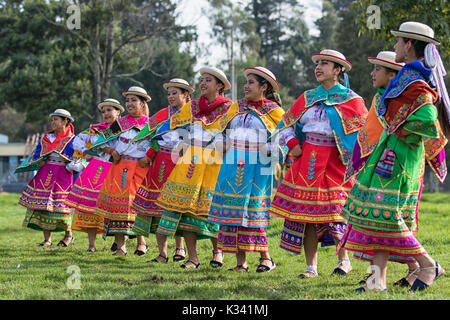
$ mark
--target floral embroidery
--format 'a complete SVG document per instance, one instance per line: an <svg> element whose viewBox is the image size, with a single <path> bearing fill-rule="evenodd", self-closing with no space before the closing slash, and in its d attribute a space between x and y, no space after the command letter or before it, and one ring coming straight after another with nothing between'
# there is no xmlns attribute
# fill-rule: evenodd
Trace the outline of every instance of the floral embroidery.
<svg viewBox="0 0 450 320"><path fill-rule="evenodd" d="M121 175L121 188L125 189L126 187L126 178L128 173L128 169L126 168L124 168Z"/></svg>
<svg viewBox="0 0 450 320"><path fill-rule="evenodd" d="M309 180L313 180L314 179L315 171L316 159L317 161L316 154L317 156L316 151L312 151L310 155L310 156L308 164L308 169L306 178Z"/></svg>
<svg viewBox="0 0 450 320"><path fill-rule="evenodd" d="M244 167L245 164L243 160L240 160L238 163L237 170L235 178L235 185L238 187L242 186L243 181Z"/></svg>
<svg viewBox="0 0 450 320"><path fill-rule="evenodd" d="M192 159L191 164L189 165L187 173L186 178L191 179L194 173L196 165L197 157L198 156L193 156Z"/></svg>

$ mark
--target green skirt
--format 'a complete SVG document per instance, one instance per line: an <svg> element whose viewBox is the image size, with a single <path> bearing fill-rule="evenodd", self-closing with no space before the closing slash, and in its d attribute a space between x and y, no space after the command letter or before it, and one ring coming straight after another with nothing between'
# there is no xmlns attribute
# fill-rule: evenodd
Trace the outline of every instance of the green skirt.
<svg viewBox="0 0 450 320"><path fill-rule="evenodd" d="M183 213L165 210L164 210L163 214L159 223L157 230L158 233L163 234L169 236L176 236L183 237L183 231L187 231L196 233L197 239L216 238L217 240L219 229L219 225L208 221L208 216L195 216L189 213Z"/></svg>

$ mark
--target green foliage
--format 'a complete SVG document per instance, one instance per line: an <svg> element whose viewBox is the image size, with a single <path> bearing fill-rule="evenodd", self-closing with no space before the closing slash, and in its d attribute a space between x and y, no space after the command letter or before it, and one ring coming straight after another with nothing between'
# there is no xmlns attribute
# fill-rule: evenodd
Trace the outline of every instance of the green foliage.
<svg viewBox="0 0 450 320"><path fill-rule="evenodd" d="M209 267L212 246L209 240L198 241L199 257L201 264L200 270L182 270L179 263L157 264L147 262L158 255L155 235L145 238L150 250L142 258L132 254L136 245L136 240L128 240L127 245L129 253L126 257L114 257L109 250L113 239L103 240L97 236L97 253L87 253L88 242L86 233L74 232L75 242L67 248L56 247L56 243L63 237L63 233L52 233L53 246L45 249L36 245L43 240L42 232L20 227L26 210L17 204L19 194L1 194L0 199L0 238L2 245L0 271L0 299L5 300L141 300L241 300L419 300L448 300L450 293L450 277L446 274L424 292L412 293L405 288L392 287L392 283L406 275L407 266L392 262L388 263L388 293L370 293L358 294L352 291L359 286L358 282L366 277L369 263L351 258L353 269L346 277L331 276L337 261L334 247L319 248L319 278L300 280L297 275L306 270L305 258L282 250L279 246L283 220L279 218L273 218L268 233L269 252L278 266L272 272L258 275L255 271L260 254L248 253L249 273L233 273L225 270L235 266L236 260L234 254L225 254L223 268L217 270ZM450 260L448 254L448 233L450 202L450 194L423 194L420 206L420 232L417 237L427 250L448 272ZM67 273L69 266L79 266L81 274L81 288L70 290L66 285L71 274ZM168 240L170 259L176 247L172 238Z"/></svg>

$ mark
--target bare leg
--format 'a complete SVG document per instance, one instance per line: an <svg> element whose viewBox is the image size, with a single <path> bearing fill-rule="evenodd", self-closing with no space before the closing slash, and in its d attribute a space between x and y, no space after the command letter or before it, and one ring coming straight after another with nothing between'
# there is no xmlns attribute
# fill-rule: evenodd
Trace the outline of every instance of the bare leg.
<svg viewBox="0 0 450 320"><path fill-rule="evenodd" d="M147 250L146 242L144 236L137 235L137 246L136 250L139 250L145 253Z"/></svg>
<svg viewBox="0 0 450 320"><path fill-rule="evenodd" d="M127 253L126 248L126 243L125 236L122 234L116 234L115 237L115 242L117 245L117 250L115 253L115 255L124 255Z"/></svg>
<svg viewBox="0 0 450 320"><path fill-rule="evenodd" d="M317 235L315 230L315 226L312 224L306 223L305 225L304 242L304 246L306 262L308 266L317 266L318 262L318 252L317 254L318 240Z"/></svg>
<svg viewBox="0 0 450 320"><path fill-rule="evenodd" d="M95 245L96 239L96 228L89 228L87 229L89 244L88 251L94 252L96 249Z"/></svg>
<svg viewBox="0 0 450 320"><path fill-rule="evenodd" d="M213 246L213 257L211 261L211 265L214 267L221 267L223 262L223 253L217 244L218 242L216 238L210 238Z"/></svg>
<svg viewBox="0 0 450 320"><path fill-rule="evenodd" d="M434 281L436 277L436 264L435 259L434 261L428 253L427 254L414 257L420 266L420 270L417 274L417 279L421 280L423 282L428 285L431 285ZM444 270L439 264L438 269L438 274L443 274Z"/></svg>
<svg viewBox="0 0 450 320"><path fill-rule="evenodd" d="M43 242L39 245L46 247L51 245L51 231L47 230L43 230L44 242Z"/></svg>
<svg viewBox="0 0 450 320"><path fill-rule="evenodd" d="M159 256L152 260L156 260L156 262L167 262L167 236L156 232L156 238L158 246L159 252Z"/></svg>
<svg viewBox="0 0 450 320"><path fill-rule="evenodd" d="M372 276L367 279L365 287L366 290L382 290L386 289L387 262L388 262L389 253L384 251L376 251L373 255L373 262L371 267L372 269Z"/></svg>
<svg viewBox="0 0 450 320"><path fill-rule="evenodd" d="M242 251L238 251L236 254L236 262L237 260L236 267L233 269L236 271L243 271L248 270L248 267L246 259L246 253Z"/></svg>
<svg viewBox="0 0 450 320"><path fill-rule="evenodd" d="M187 249L189 256L189 260L185 265L186 268L195 268L194 264L193 263L197 265L199 262L196 245L197 238L196 233L188 231L183 231L183 235L186 243Z"/></svg>

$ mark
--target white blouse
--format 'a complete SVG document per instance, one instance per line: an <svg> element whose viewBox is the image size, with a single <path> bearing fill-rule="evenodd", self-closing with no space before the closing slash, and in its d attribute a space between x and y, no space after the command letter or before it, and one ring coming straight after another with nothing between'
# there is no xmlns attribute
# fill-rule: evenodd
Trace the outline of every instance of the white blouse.
<svg viewBox="0 0 450 320"><path fill-rule="evenodd" d="M132 139L136 137L139 132L136 128L132 128L120 134L119 137L112 141L105 143L105 147L107 147L115 149L119 155L123 155L132 157L137 158L142 158L146 156L146 152L150 146L150 142L145 139L135 142L131 142Z"/></svg>

